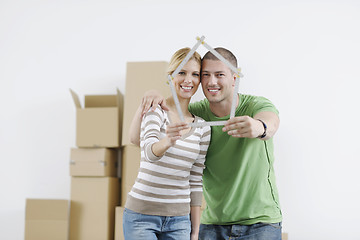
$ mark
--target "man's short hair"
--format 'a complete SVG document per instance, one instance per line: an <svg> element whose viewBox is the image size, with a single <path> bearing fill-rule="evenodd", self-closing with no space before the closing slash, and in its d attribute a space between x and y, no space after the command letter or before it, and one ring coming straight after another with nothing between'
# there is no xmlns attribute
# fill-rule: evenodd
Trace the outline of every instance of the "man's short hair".
<svg viewBox="0 0 360 240"><path fill-rule="evenodd" d="M237 68L237 60L234 54L230 51L222 47L218 47L214 49L223 57L228 61L236 68ZM218 60L220 61L214 54L209 51L203 56L202 60Z"/></svg>

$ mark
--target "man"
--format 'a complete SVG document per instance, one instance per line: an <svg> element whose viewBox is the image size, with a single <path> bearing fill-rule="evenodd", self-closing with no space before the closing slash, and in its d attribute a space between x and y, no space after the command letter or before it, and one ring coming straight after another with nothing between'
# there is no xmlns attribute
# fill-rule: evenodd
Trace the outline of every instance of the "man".
<svg viewBox="0 0 360 240"><path fill-rule="evenodd" d="M274 105L266 98L247 95L238 94L236 105L235 117L227 121L224 126L211 126L211 142L207 153L203 178L203 192L207 205L202 214L199 239L204 240L234 239L275 240L281 240L281 225L282 217L275 180L273 165L274 159L272 138L278 129L279 123L278 112ZM220 121L229 119L234 91L236 75L230 68L210 52L204 55L202 60L201 81L203 92L207 99L192 104L188 107L192 114L202 117L205 121ZM150 92L143 98L143 107L144 111L159 104L165 109L163 98ZM215 48L218 52L234 66L238 67L236 57L228 50L224 48Z"/></svg>

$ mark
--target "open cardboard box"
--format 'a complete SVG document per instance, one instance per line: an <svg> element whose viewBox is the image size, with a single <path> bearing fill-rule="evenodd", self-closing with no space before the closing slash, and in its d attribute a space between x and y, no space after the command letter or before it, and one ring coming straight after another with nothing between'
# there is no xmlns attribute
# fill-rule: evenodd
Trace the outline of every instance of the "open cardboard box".
<svg viewBox="0 0 360 240"><path fill-rule="evenodd" d="M76 145L79 147L97 147L116 148L121 146L122 117L123 105L123 96L118 89L116 95L85 95L85 106L82 107L78 96L74 91L70 89L71 94L76 108Z"/></svg>

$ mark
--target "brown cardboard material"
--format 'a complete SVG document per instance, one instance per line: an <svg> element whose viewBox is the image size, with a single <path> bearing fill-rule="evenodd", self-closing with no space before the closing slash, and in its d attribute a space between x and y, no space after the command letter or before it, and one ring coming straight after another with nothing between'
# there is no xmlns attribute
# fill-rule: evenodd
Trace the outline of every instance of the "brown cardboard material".
<svg viewBox="0 0 360 240"><path fill-rule="evenodd" d="M133 145L127 145L122 147L122 160L121 158L122 164L121 171L122 169L121 186L121 206L124 206L125 204L128 192L130 191L137 177L140 164L140 157L141 159L140 151L140 147Z"/></svg>
<svg viewBox="0 0 360 240"><path fill-rule="evenodd" d="M128 133L130 125L135 113L141 102L143 96L146 91L155 89L161 94L165 97L171 96L170 86L167 83L167 71L168 63L163 61L156 62L128 62L127 64L125 96L124 99L124 116L122 136L122 145L126 145L131 144L129 138L129 133Z"/></svg>
<svg viewBox="0 0 360 240"><path fill-rule="evenodd" d="M84 108L82 107L78 96L71 88L70 91L76 107L76 145L79 147L97 147L116 148L121 146L122 117L123 103L123 96L118 89L116 95L85 95L85 104Z"/></svg>
<svg viewBox="0 0 360 240"><path fill-rule="evenodd" d="M115 240L124 240L123 229L123 213L125 208L120 206L118 206L116 207L115 226Z"/></svg>
<svg viewBox="0 0 360 240"><path fill-rule="evenodd" d="M119 179L112 177L71 177L71 200L70 223L70 240L114 240L115 209L119 202Z"/></svg>
<svg viewBox="0 0 360 240"><path fill-rule="evenodd" d="M72 148L70 155L70 176L102 176L117 177L117 152L115 149L103 148Z"/></svg>
<svg viewBox="0 0 360 240"><path fill-rule="evenodd" d="M282 233L282 240L288 240L288 233Z"/></svg>
<svg viewBox="0 0 360 240"><path fill-rule="evenodd" d="M69 200L51 199L27 199L26 202L25 225L25 240L67 240L69 232Z"/></svg>
<svg viewBox="0 0 360 240"><path fill-rule="evenodd" d="M121 160L122 162L121 157L122 159L122 153L121 155L122 150L123 149L119 148L117 150L117 177L121 179L122 170L121 172L122 167Z"/></svg>

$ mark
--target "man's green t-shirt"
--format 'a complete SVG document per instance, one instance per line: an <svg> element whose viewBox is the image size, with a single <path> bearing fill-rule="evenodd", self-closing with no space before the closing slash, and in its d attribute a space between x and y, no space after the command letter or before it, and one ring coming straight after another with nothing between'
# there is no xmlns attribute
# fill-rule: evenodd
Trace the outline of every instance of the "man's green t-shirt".
<svg viewBox="0 0 360 240"><path fill-rule="evenodd" d="M273 165L274 159L272 139L266 140L230 137L227 133L222 131L223 126L211 126L211 141L207 153L203 178L203 192L207 205L201 216L201 223L206 224L228 225L232 224L251 225L259 222L274 223L282 221L282 215L279 203L278 192L275 181L275 177ZM248 116L252 117L259 112L265 111L278 112L274 105L267 98L241 94L239 97L239 104L234 115L239 116ZM230 116L222 117L216 117L211 111L209 107L209 101L206 99L198 102L190 104L189 109L192 114L202 117L206 121L218 121L227 120Z"/></svg>

